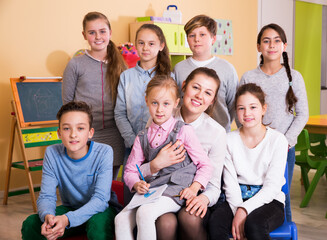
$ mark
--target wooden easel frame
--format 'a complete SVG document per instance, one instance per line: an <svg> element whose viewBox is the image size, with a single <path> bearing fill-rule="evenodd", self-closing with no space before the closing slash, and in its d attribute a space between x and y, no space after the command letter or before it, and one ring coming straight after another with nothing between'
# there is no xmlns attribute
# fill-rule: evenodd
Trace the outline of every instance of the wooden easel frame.
<svg viewBox="0 0 327 240"><path fill-rule="evenodd" d="M8 201L9 190L9 186L13 161L13 154L15 138L15 134L17 131L19 146L20 146L23 157L24 168L28 181L29 192L30 192L33 208L34 212L38 211L37 210L37 207L35 193L29 164L24 141L22 133L22 129L20 125L17 120L17 110L16 105L14 101L11 102L11 103L13 111L12 114L11 126L10 135L9 151L8 154L7 167L5 185L4 195L3 202L4 205L7 205ZM51 124L53 125L47 125L50 127L56 126L56 124ZM29 129L33 129L31 126L30 128L26 128ZM43 126L41 127L47 127L45 126L41 125Z"/></svg>

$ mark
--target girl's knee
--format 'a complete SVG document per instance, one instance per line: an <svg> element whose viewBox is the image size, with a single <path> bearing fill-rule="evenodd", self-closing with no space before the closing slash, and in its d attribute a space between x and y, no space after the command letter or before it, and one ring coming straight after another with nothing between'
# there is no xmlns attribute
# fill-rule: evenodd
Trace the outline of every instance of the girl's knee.
<svg viewBox="0 0 327 240"><path fill-rule="evenodd" d="M157 219L153 219L153 213L152 215L150 210L149 212L149 207L148 209L146 204L141 206L140 206L137 211L136 214L136 221L139 226L139 223L144 223L144 221L153 221L153 222Z"/></svg>
<svg viewBox="0 0 327 240"><path fill-rule="evenodd" d="M202 220L198 215L198 217L193 214L189 214L191 213L185 211L185 209L183 209L179 212L178 217L178 221L181 226L185 228L198 228L201 223L202 225Z"/></svg>
<svg viewBox="0 0 327 240"><path fill-rule="evenodd" d="M117 214L114 220L114 224L116 229L120 226L122 226L125 222L126 224L126 218L122 215L124 214L118 213L120 214Z"/></svg>
<svg viewBox="0 0 327 240"><path fill-rule="evenodd" d="M266 221L258 220L259 219L255 217L250 214L246 219L244 226L244 229L246 237L250 240L255 239L269 239L269 234L268 227Z"/></svg>

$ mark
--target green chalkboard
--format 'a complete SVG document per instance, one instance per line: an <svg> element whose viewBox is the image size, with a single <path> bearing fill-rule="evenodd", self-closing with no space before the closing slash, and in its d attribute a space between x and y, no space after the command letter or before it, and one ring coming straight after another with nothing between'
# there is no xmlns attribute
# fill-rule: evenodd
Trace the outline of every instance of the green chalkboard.
<svg viewBox="0 0 327 240"><path fill-rule="evenodd" d="M26 80L22 81L18 79L12 79L12 85L18 116L20 121L21 127L25 127L31 125L45 124L57 122L56 115L58 111L62 105L62 99L61 90L62 84L61 80L55 79L47 79L34 81L30 80Z"/></svg>

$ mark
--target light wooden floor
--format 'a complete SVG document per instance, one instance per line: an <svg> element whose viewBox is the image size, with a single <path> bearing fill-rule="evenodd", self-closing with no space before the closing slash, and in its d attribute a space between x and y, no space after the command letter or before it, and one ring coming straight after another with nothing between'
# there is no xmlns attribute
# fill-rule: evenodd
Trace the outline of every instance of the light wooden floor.
<svg viewBox="0 0 327 240"><path fill-rule="evenodd" d="M295 166L294 174L291 192L292 205L293 221L297 223L299 240L318 240L327 239L327 220L325 217L327 210L327 182L325 177L321 178L317 187L307 208L299 208L300 202L304 194L304 188L300 184L300 171L299 167ZM27 216L33 213L29 194L11 197L10 196L7 207L0 204L0 240L12 240L21 239L20 229L23 221Z"/></svg>

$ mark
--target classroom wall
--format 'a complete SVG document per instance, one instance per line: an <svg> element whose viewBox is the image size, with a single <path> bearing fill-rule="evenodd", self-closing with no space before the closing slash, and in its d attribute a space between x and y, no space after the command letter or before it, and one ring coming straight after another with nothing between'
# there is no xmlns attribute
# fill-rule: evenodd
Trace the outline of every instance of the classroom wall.
<svg viewBox="0 0 327 240"><path fill-rule="evenodd" d="M300 72L304 79L306 87L309 106L309 115L320 115L320 100L321 78L321 48L322 26L322 5L304 2L302 1L296 1L295 10L295 35L294 58L294 68Z"/></svg>
<svg viewBox="0 0 327 240"><path fill-rule="evenodd" d="M113 0L61 0L53 1L45 0L41 1L37 0L22 1L18 0L0 0L0 27L1 31L0 58L0 152L0 191L3 191L9 141L11 104L12 95L9 81L9 77L30 76L61 76L66 65L70 58L79 49L88 47L81 34L83 16L90 11L101 11L109 17L113 32L113 41L118 44L129 40L129 23L135 21L135 17L142 16L161 16L167 5L176 4L182 12L184 23L193 16L199 14L206 14L214 18L232 19L234 34L234 56L220 56L234 65L240 78L245 71L256 68L257 4L257 0L232 0L228 1L222 0L204 0L200 2L195 0L163 0L159 1L147 0L140 1L130 0L121 1ZM17 188L26 186L26 179L23 171L13 170L11 188ZM36 183L40 183L40 173L33 173ZM21 157L16 147L14 157Z"/></svg>

